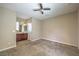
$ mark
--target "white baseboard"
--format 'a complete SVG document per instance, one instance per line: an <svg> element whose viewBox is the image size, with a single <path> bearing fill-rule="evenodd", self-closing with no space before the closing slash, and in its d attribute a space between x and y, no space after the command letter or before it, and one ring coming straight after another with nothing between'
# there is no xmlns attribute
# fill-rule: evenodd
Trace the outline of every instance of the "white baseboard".
<svg viewBox="0 0 79 59"><path fill-rule="evenodd" d="M36 41L37 39L33 39L35 40L30 40L32 41ZM39 40L40 39L38 39L38 40Z"/></svg>
<svg viewBox="0 0 79 59"><path fill-rule="evenodd" d="M2 49L0 49L0 53L2 51L8 50L6 49L10 49L16 47L16 45L6 48Z"/></svg>
<svg viewBox="0 0 79 59"><path fill-rule="evenodd" d="M31 41L36 41L41 39L31 39Z"/></svg>
<svg viewBox="0 0 79 59"><path fill-rule="evenodd" d="M48 40L51 41L59 43L68 45L72 46L77 47L77 46L67 43L63 42L65 43L57 41L54 40ZM43 39L47 40L49 39L44 38Z"/></svg>

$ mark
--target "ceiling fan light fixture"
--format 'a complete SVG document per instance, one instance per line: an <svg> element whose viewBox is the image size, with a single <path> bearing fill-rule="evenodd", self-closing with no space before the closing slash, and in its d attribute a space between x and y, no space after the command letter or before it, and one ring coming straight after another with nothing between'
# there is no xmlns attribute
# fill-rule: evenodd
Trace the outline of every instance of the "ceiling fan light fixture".
<svg viewBox="0 0 79 59"><path fill-rule="evenodd" d="M43 14L45 13L42 11L48 10L52 10L49 8L44 8L42 4L40 3L39 2L40 9L32 9L35 11L40 11L42 15Z"/></svg>

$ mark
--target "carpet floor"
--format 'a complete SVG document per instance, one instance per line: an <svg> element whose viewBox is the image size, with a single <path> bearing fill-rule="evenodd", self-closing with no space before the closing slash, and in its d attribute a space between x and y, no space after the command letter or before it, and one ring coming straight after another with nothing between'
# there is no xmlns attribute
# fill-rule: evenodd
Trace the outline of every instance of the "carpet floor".
<svg viewBox="0 0 79 59"><path fill-rule="evenodd" d="M0 52L0 56L79 56L79 52L78 48L71 46L67 45L54 42L42 39L35 41L24 40L24 41L17 42L17 46L14 48L10 49Z"/></svg>

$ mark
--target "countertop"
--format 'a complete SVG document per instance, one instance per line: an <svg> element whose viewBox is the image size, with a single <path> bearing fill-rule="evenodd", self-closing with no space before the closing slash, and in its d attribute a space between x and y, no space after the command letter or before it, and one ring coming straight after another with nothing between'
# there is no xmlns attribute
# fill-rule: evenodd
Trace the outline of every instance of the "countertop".
<svg viewBox="0 0 79 59"><path fill-rule="evenodd" d="M27 33L29 32L16 32L16 34Z"/></svg>

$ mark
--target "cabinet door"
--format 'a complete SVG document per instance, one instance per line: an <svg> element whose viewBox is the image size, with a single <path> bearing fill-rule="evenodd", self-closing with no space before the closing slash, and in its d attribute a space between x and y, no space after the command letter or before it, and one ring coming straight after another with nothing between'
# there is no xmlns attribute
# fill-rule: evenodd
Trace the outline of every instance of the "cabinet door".
<svg viewBox="0 0 79 59"><path fill-rule="evenodd" d="M20 41L21 39L21 38L20 34L16 34L16 41Z"/></svg>
<svg viewBox="0 0 79 59"><path fill-rule="evenodd" d="M27 40L28 38L28 34L27 33L24 33L20 34L16 34L16 41L18 41Z"/></svg>

